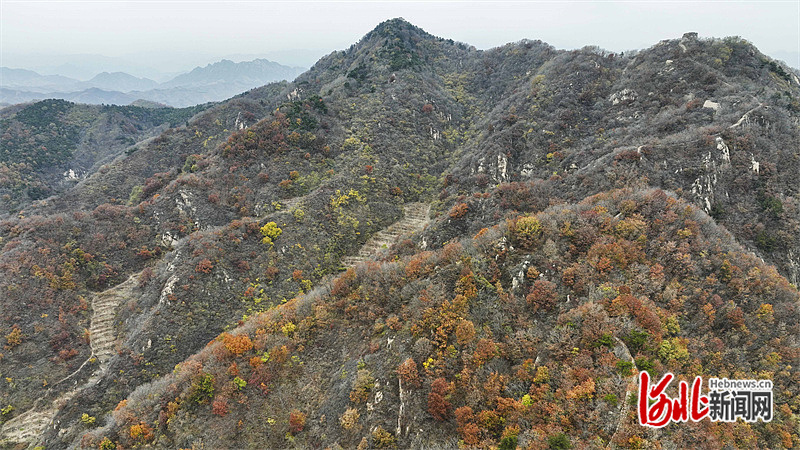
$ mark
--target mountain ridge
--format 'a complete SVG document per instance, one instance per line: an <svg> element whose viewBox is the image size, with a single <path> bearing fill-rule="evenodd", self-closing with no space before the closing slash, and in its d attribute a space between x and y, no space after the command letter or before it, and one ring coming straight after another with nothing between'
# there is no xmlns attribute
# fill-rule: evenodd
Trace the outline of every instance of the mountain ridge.
<svg viewBox="0 0 800 450"><path fill-rule="evenodd" d="M152 89L160 84L150 79L137 77L128 74L124 72L101 72L86 82L96 88L104 89L121 90L122 92L139 91Z"/></svg>
<svg viewBox="0 0 800 450"><path fill-rule="evenodd" d="M161 83L145 78L136 77L123 72L101 72L85 82L58 76L42 76L35 72L22 69L2 68L3 83L0 87L0 103L20 103L37 99L56 98L92 104L113 104L126 105L138 100L154 101L176 107L186 107L209 102L222 100L244 91L275 81L292 79L304 69L286 66L264 59L235 63L225 60L195 68Z"/></svg>

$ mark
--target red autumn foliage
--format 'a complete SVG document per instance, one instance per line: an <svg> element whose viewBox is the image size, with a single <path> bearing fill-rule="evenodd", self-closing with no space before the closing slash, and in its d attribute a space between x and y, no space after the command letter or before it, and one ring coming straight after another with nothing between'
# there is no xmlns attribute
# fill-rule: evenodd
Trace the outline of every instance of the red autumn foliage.
<svg viewBox="0 0 800 450"><path fill-rule="evenodd" d="M449 389L449 385L444 378L436 378L431 385L431 391L428 396L428 411L435 420L444 421L448 419L451 406L450 402L446 398L447 392Z"/></svg>
<svg viewBox="0 0 800 450"><path fill-rule="evenodd" d="M228 402L226 398L219 398L219 397L212 402L212 413L219 416L225 416L229 411Z"/></svg>
<svg viewBox="0 0 800 450"><path fill-rule="evenodd" d="M468 205L465 203L458 203L451 208L449 212L449 216L453 219L458 219L464 217L468 211Z"/></svg>
<svg viewBox="0 0 800 450"><path fill-rule="evenodd" d="M556 284L545 280L537 280L534 284L526 298L528 304L532 307L535 312L541 309L549 310L555 305L557 298Z"/></svg>
<svg viewBox="0 0 800 450"><path fill-rule="evenodd" d="M273 266L269 266L265 271L265 276L268 280L272 280L277 276L279 272L278 268Z"/></svg>
<svg viewBox="0 0 800 450"><path fill-rule="evenodd" d="M238 356L252 349L253 348L253 344L249 336L243 334L241 335L233 335L226 333L222 335L223 339L223 343L226 349L231 353Z"/></svg>
<svg viewBox="0 0 800 450"><path fill-rule="evenodd" d="M490 339L483 338L478 341L473 357L475 362L478 366L482 365L498 355L498 351L497 344Z"/></svg>
<svg viewBox="0 0 800 450"><path fill-rule="evenodd" d="M402 363L398 366L397 371L398 376L402 381L406 386L419 387L420 383L418 371L416 364L412 358L408 358Z"/></svg>
<svg viewBox="0 0 800 450"><path fill-rule="evenodd" d="M306 414L303 413L297 410L295 410L290 413L289 418L289 422L290 432L294 435L304 430L306 423Z"/></svg>
<svg viewBox="0 0 800 450"><path fill-rule="evenodd" d="M207 274L210 273L213 268L213 264L208 258L201 260L197 265L195 269L196 273L203 273Z"/></svg>

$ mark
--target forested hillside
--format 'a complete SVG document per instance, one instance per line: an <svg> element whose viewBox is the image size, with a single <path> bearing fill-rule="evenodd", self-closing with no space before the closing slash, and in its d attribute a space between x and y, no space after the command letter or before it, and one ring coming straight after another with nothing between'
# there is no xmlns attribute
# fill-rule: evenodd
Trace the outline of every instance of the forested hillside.
<svg viewBox="0 0 800 450"><path fill-rule="evenodd" d="M0 214L18 211L33 200L39 200L63 192L96 171L102 163L110 161L132 145L147 138L156 136L169 127L178 126L205 107L198 107L182 109L79 105L61 100L46 100L32 104L11 106L0 111Z"/></svg>
<svg viewBox="0 0 800 450"><path fill-rule="evenodd" d="M139 141L76 185L43 202L31 203L0 223L0 328L5 339L1 360L2 445L93 448L436 447L745 447L788 448L799 445L798 330L800 89L798 75L739 38L701 40L691 33L638 52L615 54L591 47L569 52L528 40L485 51L430 35L400 18L382 23L351 48L328 55L294 82L266 85L179 120L153 139ZM774 381L774 418L771 423L687 423L651 432L637 425L632 397L639 369L658 377L669 370L686 379L697 375ZM36 160L62 165L71 147L44 144L51 134L75 141L73 122L54 122ZM4 153L18 155L19 143L4 138Z"/></svg>

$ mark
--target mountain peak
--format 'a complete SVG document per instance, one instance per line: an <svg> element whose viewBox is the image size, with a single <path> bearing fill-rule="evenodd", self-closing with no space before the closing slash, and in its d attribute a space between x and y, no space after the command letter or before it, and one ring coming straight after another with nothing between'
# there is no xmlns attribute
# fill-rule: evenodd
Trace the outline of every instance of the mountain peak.
<svg viewBox="0 0 800 450"><path fill-rule="evenodd" d="M370 53L374 52L378 59L385 63L390 70L394 71L406 68L418 67L428 60L428 54L433 47L426 45L419 45L425 42L444 42L445 40L430 34L402 18L394 18L380 23L351 48L359 53Z"/></svg>
<svg viewBox="0 0 800 450"><path fill-rule="evenodd" d="M227 58L210 64L203 67L196 67L192 71L177 76L171 80L162 84L163 87L196 86L207 84L222 83L231 86L238 83L244 83L241 87L244 91L247 86L266 84L275 81L295 78L299 73L299 69L281 65L265 59L259 59L237 63Z"/></svg>
<svg viewBox="0 0 800 450"><path fill-rule="evenodd" d="M385 38L392 37L404 40L412 38L435 38L420 28L412 24L401 17L385 20L379 24L365 36L365 41L374 37Z"/></svg>

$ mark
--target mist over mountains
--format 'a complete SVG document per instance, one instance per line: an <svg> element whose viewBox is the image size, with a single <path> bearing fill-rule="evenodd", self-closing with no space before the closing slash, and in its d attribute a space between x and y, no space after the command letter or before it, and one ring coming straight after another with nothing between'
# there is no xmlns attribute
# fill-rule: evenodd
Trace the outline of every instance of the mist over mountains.
<svg viewBox="0 0 800 450"><path fill-rule="evenodd" d="M137 100L145 100L175 107L186 107L208 102L219 101L245 91L274 81L291 80L302 72L303 68L286 66L264 59L258 59L238 63L224 59L218 62L194 69L162 83L147 78L134 76L124 72L101 72L85 82L59 75L42 75L33 71L22 69L0 68L0 104L12 104L51 98L90 104L128 105Z"/></svg>

